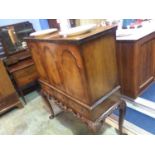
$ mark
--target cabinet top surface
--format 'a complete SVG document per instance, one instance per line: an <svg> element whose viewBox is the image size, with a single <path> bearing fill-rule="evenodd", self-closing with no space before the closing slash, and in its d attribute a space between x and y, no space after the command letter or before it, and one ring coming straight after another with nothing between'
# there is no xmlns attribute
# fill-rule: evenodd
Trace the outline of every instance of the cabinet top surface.
<svg viewBox="0 0 155 155"><path fill-rule="evenodd" d="M118 29L116 32L116 40L119 41L135 41L141 39L150 34L154 32L155 32L155 22L147 23L148 22L144 23L143 27L135 29Z"/></svg>
<svg viewBox="0 0 155 155"><path fill-rule="evenodd" d="M84 41L95 38L102 36L108 33L109 32L117 31L116 30L117 26L108 26L104 27L100 26L102 27L97 27L89 32L74 36L66 37L59 35L59 33L57 32L50 35L38 38L32 37L27 37L26 40L41 41L45 41L59 43L82 43Z"/></svg>

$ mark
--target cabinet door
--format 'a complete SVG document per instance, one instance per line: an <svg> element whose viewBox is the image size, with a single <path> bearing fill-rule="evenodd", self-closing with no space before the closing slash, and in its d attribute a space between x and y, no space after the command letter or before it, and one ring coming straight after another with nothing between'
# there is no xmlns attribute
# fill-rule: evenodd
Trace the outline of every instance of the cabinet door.
<svg viewBox="0 0 155 155"><path fill-rule="evenodd" d="M57 52L58 56L58 60L60 67L61 72L66 93L72 96L73 97L78 99L86 103L87 101L88 103L88 96L86 80L84 74L84 68L82 60L79 49L75 46L70 46L64 45L60 47L59 48L59 52Z"/></svg>
<svg viewBox="0 0 155 155"><path fill-rule="evenodd" d="M45 67L43 63L43 58L44 60L43 55L43 51L41 49L40 45L34 42L30 42L32 43L28 43L28 45L30 49L32 55L36 68L39 75L39 77L40 79L48 82L48 80L49 82L48 77L46 73Z"/></svg>
<svg viewBox="0 0 155 155"><path fill-rule="evenodd" d="M139 58L137 59L139 59L138 63L139 69L138 69L139 74L138 78L139 78L138 82L139 90L141 90L146 87L149 83L153 81L153 43L152 45L153 41L151 40L146 42L145 42L139 45L139 55L138 53Z"/></svg>
<svg viewBox="0 0 155 155"><path fill-rule="evenodd" d="M40 42L40 47L41 47L40 49L43 55L43 62L46 69L47 74L49 79L49 83L54 86L62 90L64 90L62 79L60 71L58 62L58 58L57 54L59 51L58 52L58 48L57 44L47 43L42 42L41 44Z"/></svg>

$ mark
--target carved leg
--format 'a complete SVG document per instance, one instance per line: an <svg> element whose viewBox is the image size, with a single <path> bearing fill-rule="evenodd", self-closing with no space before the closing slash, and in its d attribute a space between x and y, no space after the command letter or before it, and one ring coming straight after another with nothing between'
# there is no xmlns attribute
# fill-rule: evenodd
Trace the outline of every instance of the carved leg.
<svg viewBox="0 0 155 155"><path fill-rule="evenodd" d="M92 133L94 133L98 132L101 128L103 124L102 120L101 122L91 122L91 121L87 123L89 128L94 132Z"/></svg>
<svg viewBox="0 0 155 155"><path fill-rule="evenodd" d="M54 116L54 112L52 106L49 101L47 97L44 93L43 91L41 92L43 99L44 99L47 106L49 107L51 114L49 117L51 119L53 119L55 115Z"/></svg>
<svg viewBox="0 0 155 155"><path fill-rule="evenodd" d="M16 106L20 109L24 107L25 106L21 103L20 103Z"/></svg>
<svg viewBox="0 0 155 155"><path fill-rule="evenodd" d="M121 135L124 134L122 130L123 128L123 124L124 118L126 111L126 105L125 101L122 101L119 106L119 132Z"/></svg>
<svg viewBox="0 0 155 155"><path fill-rule="evenodd" d="M22 98L25 104L26 104L26 100L23 92L21 88L19 88L19 91L20 95Z"/></svg>

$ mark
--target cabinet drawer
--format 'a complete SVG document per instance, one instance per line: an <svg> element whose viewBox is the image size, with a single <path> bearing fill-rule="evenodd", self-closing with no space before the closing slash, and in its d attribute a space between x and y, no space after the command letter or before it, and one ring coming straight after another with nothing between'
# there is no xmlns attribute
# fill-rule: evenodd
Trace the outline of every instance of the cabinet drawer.
<svg viewBox="0 0 155 155"><path fill-rule="evenodd" d="M36 80L37 80L37 76L38 78L36 70L34 65L31 65L31 66L24 68L13 73L13 76L15 80L17 85L19 86L23 86L32 82Z"/></svg>

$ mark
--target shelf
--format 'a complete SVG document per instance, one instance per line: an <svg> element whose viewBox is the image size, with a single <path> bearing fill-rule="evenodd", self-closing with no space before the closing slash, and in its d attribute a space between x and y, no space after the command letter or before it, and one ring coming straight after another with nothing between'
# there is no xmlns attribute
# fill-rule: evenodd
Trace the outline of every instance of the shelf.
<svg viewBox="0 0 155 155"><path fill-rule="evenodd" d="M12 65L9 67L8 68L9 73L12 73L22 69L30 66L34 64L33 60L31 58L26 60L20 62L20 61L17 63L13 65Z"/></svg>

